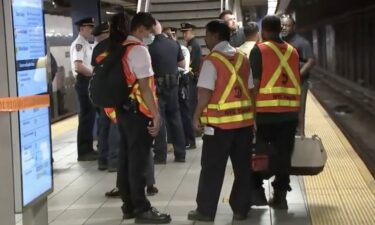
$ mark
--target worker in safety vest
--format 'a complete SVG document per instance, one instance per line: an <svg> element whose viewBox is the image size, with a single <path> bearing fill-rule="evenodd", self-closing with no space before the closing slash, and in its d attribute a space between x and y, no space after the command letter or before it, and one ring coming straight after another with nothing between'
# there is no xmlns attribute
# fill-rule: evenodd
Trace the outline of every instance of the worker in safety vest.
<svg viewBox="0 0 375 225"><path fill-rule="evenodd" d="M145 196L146 181L145 176L147 169L153 138L157 136L160 129L160 115L157 105L156 92L154 81L154 73L151 62L151 58L145 43L157 22L149 13L140 12L134 16L131 22L130 33L122 45L133 44L128 46L124 54L121 59L123 72L126 78L128 87L131 89L130 99L129 103L116 109L117 120L121 136L127 143L127 147L120 151L119 164L119 175L118 173L120 194L123 201L122 210L124 219L129 219L135 217L135 223L154 224L170 223L171 219L170 215L158 212L155 208L151 207L151 203Z"/></svg>
<svg viewBox="0 0 375 225"><path fill-rule="evenodd" d="M202 155L201 162L202 167L199 181L197 199L197 209L189 212L188 219L202 221L214 221L218 202L225 173L228 157L231 159L235 177L229 202L234 214L233 219L238 220L246 219L250 206L250 179L251 174L249 161L251 153L250 149L253 130L253 110L250 90L254 87L248 59L244 54L239 52L229 44L230 36L230 30L227 24L222 20L215 20L208 23L206 27L206 43L211 52L204 60L198 81L199 95L197 107L194 116L194 128L204 130Z"/></svg>
<svg viewBox="0 0 375 225"><path fill-rule="evenodd" d="M257 44L250 53L250 58L251 68L257 93L256 96L256 116L257 132L256 136L257 142L263 142L270 143L276 151L277 165L270 165L275 170L275 179L272 183L274 190L273 198L269 201L269 205L276 209L287 209L286 193L291 190L288 169L290 168L291 154L293 150L297 123L298 125L298 115L300 108L300 96L301 92L300 83L299 60L298 54L295 48L280 39L279 35L281 31L281 23L279 17L275 16L266 16L262 21L262 37L264 42ZM262 176L254 176L254 181L253 200L252 205L266 205L267 202L262 185Z"/></svg>

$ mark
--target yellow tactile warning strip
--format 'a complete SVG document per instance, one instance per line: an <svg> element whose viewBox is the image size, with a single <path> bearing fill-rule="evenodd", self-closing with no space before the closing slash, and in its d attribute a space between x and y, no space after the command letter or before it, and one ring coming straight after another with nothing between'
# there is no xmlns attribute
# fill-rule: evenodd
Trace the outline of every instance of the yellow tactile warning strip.
<svg viewBox="0 0 375 225"><path fill-rule="evenodd" d="M374 179L353 148L343 134L313 96L309 94L306 114L307 123L306 130L307 135L317 134L320 136L327 151L328 159L325 169L321 174L311 177L304 177L307 201L313 225L375 225L375 198Z"/></svg>
<svg viewBox="0 0 375 225"><path fill-rule="evenodd" d="M51 125L51 133L52 139L53 139L71 130L79 128L78 127L78 116L74 116L72 117L71 117L55 123Z"/></svg>

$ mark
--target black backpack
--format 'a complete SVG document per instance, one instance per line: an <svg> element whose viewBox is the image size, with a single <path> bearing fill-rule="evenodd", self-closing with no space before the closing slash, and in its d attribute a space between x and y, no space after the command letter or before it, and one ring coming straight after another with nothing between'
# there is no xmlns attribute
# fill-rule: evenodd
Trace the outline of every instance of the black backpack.
<svg viewBox="0 0 375 225"><path fill-rule="evenodd" d="M105 57L99 65L94 68L92 78L90 79L89 90L89 95L92 102L96 106L104 108L109 107L121 107L125 105L129 102L129 96L131 91L126 79L122 66L122 58L126 51L127 47L132 45L136 45L136 43L130 43L125 45L122 45L115 50L109 53L109 55Z"/></svg>

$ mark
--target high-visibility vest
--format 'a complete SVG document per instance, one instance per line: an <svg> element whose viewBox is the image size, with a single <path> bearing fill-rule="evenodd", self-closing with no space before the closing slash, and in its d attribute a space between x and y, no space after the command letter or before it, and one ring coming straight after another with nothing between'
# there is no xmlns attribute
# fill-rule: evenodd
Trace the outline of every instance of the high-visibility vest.
<svg viewBox="0 0 375 225"><path fill-rule="evenodd" d="M279 43L267 41L268 42L261 43L257 45L260 50L262 57L262 73L260 83L260 87L256 99L256 112L269 112L273 113L284 112L292 112L299 111L300 105L300 97L301 91L300 82L299 57L295 48L285 42L283 43Z"/></svg>
<svg viewBox="0 0 375 225"><path fill-rule="evenodd" d="M112 119L110 120L114 123L118 123L117 122L116 112L114 108L104 108L104 110L109 119Z"/></svg>
<svg viewBox="0 0 375 225"><path fill-rule="evenodd" d="M200 119L202 123L223 129L233 129L247 127L253 125L253 112L251 99L248 87L249 72L250 68L248 58L244 56L244 54L238 52L232 57L223 54L219 52L214 51L206 57L206 60L210 60L213 64L217 72L217 78L215 84L215 89L209 102L209 103L203 112Z"/></svg>
<svg viewBox="0 0 375 225"><path fill-rule="evenodd" d="M123 45L130 43L136 43L136 45L130 45L127 49L122 59L123 61L123 67L124 73L126 76L127 81L128 85L131 89L130 99L131 98L138 102L138 107L139 111L149 118L153 118L152 112L149 110L143 99L136 76L134 74L130 69L130 68L127 62L128 55L130 51L133 47L138 45L142 45L142 43L133 41L128 41L128 40L123 43ZM156 105L157 107L156 87L155 85L154 76L150 77L149 78L149 85L153 93L154 99Z"/></svg>

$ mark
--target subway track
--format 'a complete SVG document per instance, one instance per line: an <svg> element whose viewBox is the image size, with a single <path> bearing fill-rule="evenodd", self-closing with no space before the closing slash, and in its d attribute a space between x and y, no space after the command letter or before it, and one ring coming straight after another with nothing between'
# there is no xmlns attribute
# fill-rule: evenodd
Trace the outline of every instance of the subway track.
<svg viewBox="0 0 375 225"><path fill-rule="evenodd" d="M350 83L344 83L331 78L333 77L320 70L314 70L310 80L312 84L310 90L322 105L343 132L353 146L357 153L364 162L373 176L375 176L375 111L373 110L375 107L375 95L372 95L368 90L359 88L355 85L350 85Z"/></svg>

